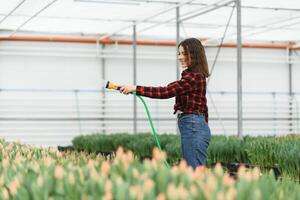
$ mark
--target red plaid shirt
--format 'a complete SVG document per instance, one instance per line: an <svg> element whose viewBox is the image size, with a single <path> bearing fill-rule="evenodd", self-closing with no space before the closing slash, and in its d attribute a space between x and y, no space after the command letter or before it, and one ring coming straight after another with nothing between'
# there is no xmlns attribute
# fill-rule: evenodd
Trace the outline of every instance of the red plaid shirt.
<svg viewBox="0 0 300 200"><path fill-rule="evenodd" d="M182 72L180 80L171 83L164 87L157 87L137 86L136 90L136 94L142 96L159 99L166 99L171 98L175 96L176 98L174 108L174 115L178 109L179 110L185 113L189 113L200 112L204 114L206 122L208 122L208 112L206 94L206 78L202 75L198 73L194 73L188 68Z"/></svg>

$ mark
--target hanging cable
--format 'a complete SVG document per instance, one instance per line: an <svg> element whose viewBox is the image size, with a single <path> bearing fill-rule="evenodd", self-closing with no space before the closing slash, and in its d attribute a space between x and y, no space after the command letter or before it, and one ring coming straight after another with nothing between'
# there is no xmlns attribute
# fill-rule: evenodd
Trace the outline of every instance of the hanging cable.
<svg viewBox="0 0 300 200"><path fill-rule="evenodd" d="M211 71L210 75L207 81L207 86L209 83L211 74L212 74L216 64L219 54L225 38L230 22L233 15L234 10L235 6L235 4L232 8L230 16L226 25L225 30L221 39L221 41L217 50L217 52L214 60L213 63L212 67L210 71Z"/></svg>
<svg viewBox="0 0 300 200"><path fill-rule="evenodd" d="M234 10L235 6L235 4L232 8L230 16L227 22L225 30L221 39L221 43L220 43L215 57L213 63L211 70L210 76L208 78L207 82L207 86L208 86L210 78L212 74L216 64L218 57L220 53L221 48L225 38L230 22L233 15ZM225 135L226 132L225 127L221 118L218 111L213 99L213 98L210 92L207 89L208 94L210 98L214 109L217 115L218 120L221 125L221 126Z"/></svg>

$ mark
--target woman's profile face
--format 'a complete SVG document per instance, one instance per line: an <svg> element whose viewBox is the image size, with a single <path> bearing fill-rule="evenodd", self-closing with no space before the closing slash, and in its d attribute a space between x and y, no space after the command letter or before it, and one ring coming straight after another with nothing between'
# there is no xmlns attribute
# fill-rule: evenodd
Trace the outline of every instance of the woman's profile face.
<svg viewBox="0 0 300 200"><path fill-rule="evenodd" d="M181 46L179 46L178 51L178 59L180 63L183 68L189 67L191 64L191 59L189 59L189 54L186 52L185 52L183 47Z"/></svg>

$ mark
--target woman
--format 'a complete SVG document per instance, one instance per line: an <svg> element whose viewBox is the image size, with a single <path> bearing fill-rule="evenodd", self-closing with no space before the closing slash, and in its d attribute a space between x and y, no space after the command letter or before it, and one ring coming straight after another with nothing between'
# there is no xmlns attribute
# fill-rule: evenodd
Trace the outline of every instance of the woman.
<svg viewBox="0 0 300 200"><path fill-rule="evenodd" d="M182 72L180 80L171 83L164 87L152 87L128 85L122 85L120 91L121 93L126 94L134 92L138 95L152 98L165 99L173 97L176 97L174 108L174 114L177 113L178 125L180 131L183 156L187 163L195 169L198 166L204 165L207 157L207 150L210 140L211 135L209 126L208 125L208 112L206 94L206 79L209 75L208 66L204 48L199 40L194 38L189 38L182 41L178 46L178 58L181 65L185 70Z"/></svg>

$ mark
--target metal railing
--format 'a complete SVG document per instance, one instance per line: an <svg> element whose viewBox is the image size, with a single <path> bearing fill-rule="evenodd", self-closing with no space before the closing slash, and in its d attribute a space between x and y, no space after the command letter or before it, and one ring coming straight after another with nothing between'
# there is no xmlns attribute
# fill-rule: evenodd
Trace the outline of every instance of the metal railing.
<svg viewBox="0 0 300 200"><path fill-rule="evenodd" d="M66 145L70 144L74 137L81 134L104 133L113 133L122 132L133 133L134 129L133 124L133 96L127 96L111 91L106 91L104 96L102 91L92 90L6 90L2 89L0 92L0 136L5 138L8 141L18 141L25 143L49 146ZM291 97L286 93L244 93L243 112L243 129L245 134L254 135L281 135L295 133L300 133L299 119L299 106L298 99L300 94L295 94ZM208 98L209 114L209 122L212 134L221 134L232 135L237 133L237 122L236 93L230 92L210 92L210 98ZM176 133L176 117L173 113L173 109L174 99L160 100L151 99L147 98L146 101L148 105L158 133ZM151 132L143 106L138 101L137 112L137 132ZM211 106L213 102L216 106Z"/></svg>

